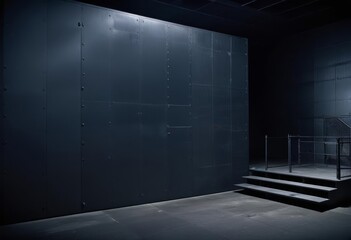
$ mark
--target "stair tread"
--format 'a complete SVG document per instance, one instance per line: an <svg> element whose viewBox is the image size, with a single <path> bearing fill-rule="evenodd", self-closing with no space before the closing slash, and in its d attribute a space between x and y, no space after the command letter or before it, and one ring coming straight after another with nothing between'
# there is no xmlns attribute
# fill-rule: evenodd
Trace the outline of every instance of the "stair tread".
<svg viewBox="0 0 351 240"><path fill-rule="evenodd" d="M338 189L336 188L318 185L310 184L303 183L299 182L284 180L279 179L269 178L257 176L244 176L243 178L247 179L258 180L268 182L283 184L293 186L308 188L317 190L326 191L333 191Z"/></svg>
<svg viewBox="0 0 351 240"><path fill-rule="evenodd" d="M287 197L294 198L307 201L318 203L320 203L328 201L329 199L310 195L293 192L284 190L277 189L266 187L255 185L246 183L242 183L240 184L235 184L236 186L241 187L245 189L253 190L257 191L264 192L276 195Z"/></svg>

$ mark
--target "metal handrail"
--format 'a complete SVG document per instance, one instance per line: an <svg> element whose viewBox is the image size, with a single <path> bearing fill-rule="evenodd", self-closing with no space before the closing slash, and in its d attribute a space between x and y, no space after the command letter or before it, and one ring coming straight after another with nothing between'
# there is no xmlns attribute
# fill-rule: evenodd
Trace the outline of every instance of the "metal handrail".
<svg viewBox="0 0 351 240"><path fill-rule="evenodd" d="M301 165L301 148L300 144L305 142L316 143L331 144L336 145L337 149L336 150L336 154L329 154L325 153L321 154L321 153L318 155L331 156L335 156L337 157L336 170L336 178L340 180L341 178L341 170L344 169L351 169L351 167L349 168L342 168L341 165L341 157L350 156L348 155L342 155L341 152L341 144L345 144L346 143L351 144L351 139L350 137L340 136L305 136L291 135L289 133L287 137L268 137L268 135L265 135L265 170L268 170L269 167L268 162L268 138L275 139L282 139L287 138L288 156L288 168L290 173L292 172L292 168L291 143L292 139L297 138L298 148L298 164ZM305 139L307 138L311 138L316 139L320 138L327 139L335 139L335 142L327 141L301 141L301 139ZM312 154L316 155L315 150ZM344 140L348 140L349 141L344 141Z"/></svg>

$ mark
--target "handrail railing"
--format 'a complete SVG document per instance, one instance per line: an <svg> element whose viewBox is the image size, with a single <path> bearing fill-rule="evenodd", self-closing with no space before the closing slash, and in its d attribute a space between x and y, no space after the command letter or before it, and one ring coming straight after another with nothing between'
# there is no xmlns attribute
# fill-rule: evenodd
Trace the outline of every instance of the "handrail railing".
<svg viewBox="0 0 351 240"><path fill-rule="evenodd" d="M267 171L269 167L268 142L269 139L287 139L287 164L289 172L291 173L293 168L292 157L292 141L296 140L297 144L297 159L298 165L301 165L301 154L304 154L301 151L301 143L313 143L313 156L318 155L322 155L326 158L328 156L332 156L336 157L336 178L340 180L342 178L341 174L341 170L346 169L351 169L351 167L342 167L341 162L341 157L346 157L351 158L351 149L348 155L342 155L342 150L343 144L348 144L350 150L351 148L351 138L343 136L308 136L290 135L289 133L287 137L268 137L268 135L265 135L265 168ZM315 143L321 143L325 145L336 145L336 154L330 153L316 153L315 148ZM324 151L326 151L326 147L324 147ZM317 138L320 141L316 141Z"/></svg>

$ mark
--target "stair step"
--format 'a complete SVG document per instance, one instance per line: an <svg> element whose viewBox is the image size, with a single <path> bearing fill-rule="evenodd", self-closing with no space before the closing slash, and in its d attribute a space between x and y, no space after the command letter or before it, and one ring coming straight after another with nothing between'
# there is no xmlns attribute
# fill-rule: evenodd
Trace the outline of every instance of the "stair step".
<svg viewBox="0 0 351 240"><path fill-rule="evenodd" d="M310 180L315 180L320 181L326 183L333 183L341 181L337 179L332 177L328 178L319 177L315 176L307 176L304 174L299 174L295 172L289 173L290 172L285 172L269 170L264 170L260 169L250 168L250 172L255 175L259 174L268 174L272 176L276 176L294 178L300 178Z"/></svg>
<svg viewBox="0 0 351 240"><path fill-rule="evenodd" d="M243 178L251 180L255 180L267 182L282 184L292 186L307 188L317 190L329 192L332 191L337 190L337 188L323 186L311 184L308 184L304 183L278 179L262 177L258 176L243 176Z"/></svg>
<svg viewBox="0 0 351 240"><path fill-rule="evenodd" d="M236 184L234 185L245 189L257 191L285 197L298 199L301 200L317 203L322 203L327 201L330 199L318 197L305 194L298 193L294 192L277 189L266 187L251 184L245 183L241 183L243 184Z"/></svg>

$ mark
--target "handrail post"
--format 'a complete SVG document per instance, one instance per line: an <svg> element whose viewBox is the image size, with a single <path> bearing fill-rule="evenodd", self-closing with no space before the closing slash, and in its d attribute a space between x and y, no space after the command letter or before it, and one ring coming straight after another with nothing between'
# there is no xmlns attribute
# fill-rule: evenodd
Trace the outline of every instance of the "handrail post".
<svg viewBox="0 0 351 240"><path fill-rule="evenodd" d="M301 165L301 158L300 153L301 155L300 144L300 137L298 137L298 164Z"/></svg>
<svg viewBox="0 0 351 240"><path fill-rule="evenodd" d="M341 153L340 138L338 138L337 141L337 171L336 175L338 176L336 176L339 181L341 178L341 161L340 156L341 158Z"/></svg>
<svg viewBox="0 0 351 240"><path fill-rule="evenodd" d="M288 161L289 171L291 174L292 170L291 155L291 138L289 133L288 135Z"/></svg>
<svg viewBox="0 0 351 240"><path fill-rule="evenodd" d="M268 137L269 136L265 135L265 170L269 169L268 168Z"/></svg>

